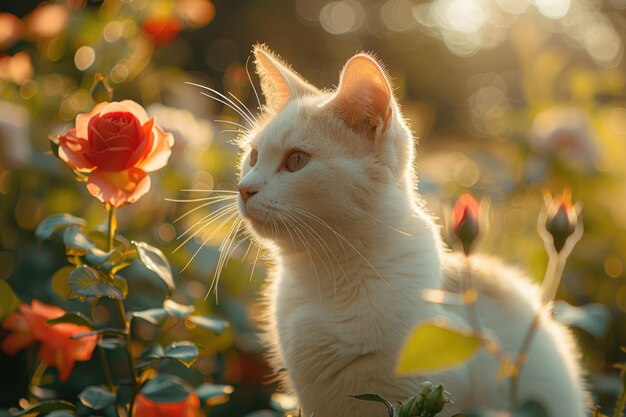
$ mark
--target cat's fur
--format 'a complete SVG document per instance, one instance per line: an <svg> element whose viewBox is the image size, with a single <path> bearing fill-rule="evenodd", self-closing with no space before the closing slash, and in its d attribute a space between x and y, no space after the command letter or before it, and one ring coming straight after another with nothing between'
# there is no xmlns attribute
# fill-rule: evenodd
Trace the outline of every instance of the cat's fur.
<svg viewBox="0 0 626 417"><path fill-rule="evenodd" d="M387 76L375 59L365 53L354 56L344 67L337 90L321 91L307 83L265 47L255 46L254 52L267 107L263 121L245 138L239 187L248 199L239 198L239 208L249 230L270 249L275 265L267 286L268 322L265 337L272 353L272 365L297 395L304 416L328 417L383 416L385 407L349 398L348 394L377 393L394 402L416 394L419 383L425 379L444 384L455 404L446 406L443 417L476 407L506 409L509 405L509 380L496 380L499 362L484 351L462 366L432 375L397 377L393 371L398 352L409 332L419 323L437 318L456 328L469 328L464 310L423 301L423 290L433 288L459 292L465 264L442 245L438 228L419 202L413 163L414 140L394 98ZM587 411L587 395L582 382L575 344L567 330L546 315L531 347L529 358L520 380L520 400L535 399L544 404L552 416L583 417ZM537 289L522 274L494 259L479 256L473 258L473 278L478 292L477 311L481 326L513 358L539 306ZM293 173L285 168L286 155L295 148L311 155L309 163ZM252 168L249 156L252 148L258 150L258 160Z"/></svg>

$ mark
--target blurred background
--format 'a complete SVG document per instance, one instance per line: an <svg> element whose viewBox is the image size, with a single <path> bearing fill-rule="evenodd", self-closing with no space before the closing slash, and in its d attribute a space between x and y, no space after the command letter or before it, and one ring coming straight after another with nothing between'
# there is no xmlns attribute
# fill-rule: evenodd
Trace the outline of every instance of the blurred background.
<svg viewBox="0 0 626 417"><path fill-rule="evenodd" d="M206 238L202 233L177 250L179 235L210 210L204 207L176 224L173 220L199 203L177 203L164 200L198 197L181 189L234 188L237 151L233 127L214 120L228 120L246 125L236 114L184 82L196 82L232 94L256 112L258 104L251 83L259 85L251 62L247 64L253 43L265 42L317 87L332 88L345 61L357 51L373 51L387 66L398 98L420 144L417 162L421 190L432 213L444 222L451 203L463 190L491 200L490 230L479 248L524 268L540 282L548 259L535 229L544 189L556 194L571 186L574 199L583 203L585 234L570 259L558 297L567 301L566 315L573 321L596 402L608 413L621 386L614 364L625 360L620 348L626 345L626 66L623 55L626 36L626 0L340 0L110 0L0 1L0 279L7 280L23 300L37 299L62 305L51 290L50 278L65 262L62 242L37 242L33 230L46 215L65 211L86 218L94 225L105 220L101 204L90 196L60 161L49 155L49 137L70 129L77 114L93 108L90 91L96 72L102 73L114 89L114 100L132 99L142 104L177 141L168 167L152 175L152 190L136 204L119 209L120 229L130 238L144 240L161 248L173 263L178 285L174 299L231 321L232 329L222 336L193 336L203 348L199 365L190 371L171 363L171 372L184 374L193 381L215 381L236 386L231 401L214 409L214 415L244 416L256 410L280 408L281 398L276 396L255 333L256 299L264 277L262 262L253 268L256 250L237 249L221 275L218 305L212 296L203 301L215 270L222 235L215 235L182 272ZM24 351L14 359L1 355L0 377L0 408L14 406L25 392L33 359ZM139 268L128 271L132 305L138 309L159 306L166 294L156 279ZM87 365L77 368L64 394L74 396L91 376ZM172 339L189 338L183 325L170 333ZM147 341L152 330L148 327L138 329Z"/></svg>

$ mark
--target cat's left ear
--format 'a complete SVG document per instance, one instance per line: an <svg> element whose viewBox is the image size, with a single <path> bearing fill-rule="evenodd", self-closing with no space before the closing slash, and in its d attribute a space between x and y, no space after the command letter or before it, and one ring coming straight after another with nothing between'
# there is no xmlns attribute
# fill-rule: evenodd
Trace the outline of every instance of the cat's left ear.
<svg viewBox="0 0 626 417"><path fill-rule="evenodd" d="M367 54L357 54L348 61L342 71L338 89L329 104L351 128L370 137L386 132L392 116L392 93L390 84L384 71L374 58Z"/></svg>
<svg viewBox="0 0 626 417"><path fill-rule="evenodd" d="M302 77L292 70L264 45L259 44L254 47L253 52L255 56L256 70L261 82L261 88L266 100L266 104L273 110L277 112L283 108L290 100L306 95L318 94L319 90L305 81Z"/></svg>

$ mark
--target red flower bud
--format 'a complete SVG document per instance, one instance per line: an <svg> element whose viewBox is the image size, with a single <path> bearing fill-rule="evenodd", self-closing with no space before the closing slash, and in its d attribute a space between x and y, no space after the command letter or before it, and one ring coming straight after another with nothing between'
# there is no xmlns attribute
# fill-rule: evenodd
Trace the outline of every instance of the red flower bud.
<svg viewBox="0 0 626 417"><path fill-rule="evenodd" d="M470 253L471 247L479 233L479 203L469 194L466 193L461 195L455 204L453 210L453 227L454 233L458 238L462 244L463 250L466 255Z"/></svg>
<svg viewBox="0 0 626 417"><path fill-rule="evenodd" d="M548 232L552 236L554 247L557 252L561 251L570 235L574 233L578 220L577 212L571 201L571 191L565 190L561 196L552 199L548 206L545 227Z"/></svg>

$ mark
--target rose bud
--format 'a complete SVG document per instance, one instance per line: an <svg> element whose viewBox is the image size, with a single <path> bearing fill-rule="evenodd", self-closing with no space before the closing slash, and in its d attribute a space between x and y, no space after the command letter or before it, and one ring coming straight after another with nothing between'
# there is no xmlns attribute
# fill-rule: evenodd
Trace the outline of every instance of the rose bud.
<svg viewBox="0 0 626 417"><path fill-rule="evenodd" d="M105 102L111 101L113 96L113 90L108 83L105 78L101 73L96 73L95 76L94 82L91 88L90 93L92 98L96 103Z"/></svg>
<svg viewBox="0 0 626 417"><path fill-rule="evenodd" d="M453 227L454 233L460 241L462 245L464 253L468 255L474 242L478 236L479 232L479 203L469 194L465 193L460 196L453 208Z"/></svg>
<svg viewBox="0 0 626 417"><path fill-rule="evenodd" d="M547 213L545 227L548 232L553 238L554 247L557 252L561 252L568 238L575 230L578 219L576 210L572 204L570 192L564 191L560 198L555 198L550 202Z"/></svg>

